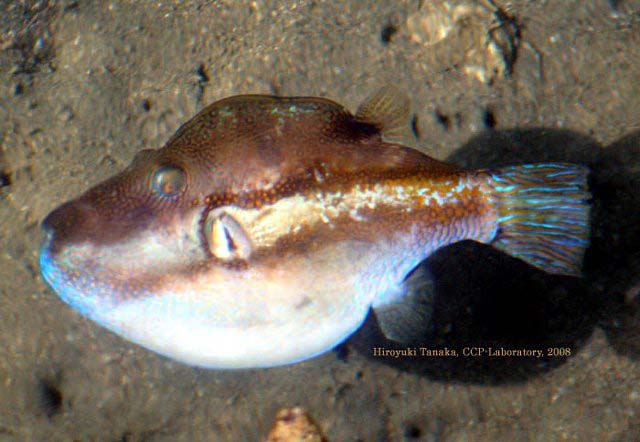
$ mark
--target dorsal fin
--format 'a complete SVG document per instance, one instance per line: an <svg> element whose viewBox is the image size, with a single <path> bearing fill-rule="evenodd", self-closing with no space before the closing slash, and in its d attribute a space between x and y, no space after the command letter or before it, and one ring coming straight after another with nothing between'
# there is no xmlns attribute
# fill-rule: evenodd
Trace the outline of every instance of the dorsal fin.
<svg viewBox="0 0 640 442"><path fill-rule="evenodd" d="M397 141L402 138L408 129L411 115L411 103L409 97L399 89L391 84L383 87L365 100L358 108L355 116L358 121L370 124L376 127L385 138L392 141Z"/></svg>

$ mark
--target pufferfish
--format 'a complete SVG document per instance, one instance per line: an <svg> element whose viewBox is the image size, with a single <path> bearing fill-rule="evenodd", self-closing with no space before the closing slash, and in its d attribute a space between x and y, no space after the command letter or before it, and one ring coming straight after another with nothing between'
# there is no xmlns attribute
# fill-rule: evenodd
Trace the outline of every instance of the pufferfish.
<svg viewBox="0 0 640 442"><path fill-rule="evenodd" d="M385 312L407 312L408 319L397 318L380 327L389 338L400 341L411 322L412 297L407 295L406 275L437 249L465 239L485 243L551 274L578 276L589 236L588 171L584 166L565 163L518 164L493 170L466 171L439 161L419 151L391 141L408 119L408 101L393 87L385 87L365 101L354 115L333 101L316 97L235 96L213 103L179 128L162 149L139 151L127 169L52 211L42 223L47 236L39 257L43 276L59 297L83 315L132 342L187 364L210 368L240 368L276 366L304 360L332 349L358 329L371 309L385 319Z"/></svg>

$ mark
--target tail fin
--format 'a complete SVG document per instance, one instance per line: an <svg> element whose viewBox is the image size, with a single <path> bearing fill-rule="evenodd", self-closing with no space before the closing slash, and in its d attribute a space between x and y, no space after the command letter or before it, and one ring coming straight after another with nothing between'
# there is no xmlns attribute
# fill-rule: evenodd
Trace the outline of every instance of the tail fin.
<svg viewBox="0 0 640 442"><path fill-rule="evenodd" d="M501 250L549 273L579 276L582 262L589 238L589 193L586 180L588 172L587 167L565 163L542 163L507 167L491 173L490 183L499 210L499 222L498 233L491 244Z"/></svg>

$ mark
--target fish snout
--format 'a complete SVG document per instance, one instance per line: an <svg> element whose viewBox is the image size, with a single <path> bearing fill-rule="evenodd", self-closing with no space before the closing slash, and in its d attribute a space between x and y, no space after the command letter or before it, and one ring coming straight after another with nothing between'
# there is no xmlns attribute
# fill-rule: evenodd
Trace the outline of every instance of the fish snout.
<svg viewBox="0 0 640 442"><path fill-rule="evenodd" d="M75 200L63 204L51 212L42 222L42 227L46 234L49 241L49 248L54 252L62 246L76 242L91 236L91 232L95 232L98 225L98 211L93 207L79 200Z"/></svg>

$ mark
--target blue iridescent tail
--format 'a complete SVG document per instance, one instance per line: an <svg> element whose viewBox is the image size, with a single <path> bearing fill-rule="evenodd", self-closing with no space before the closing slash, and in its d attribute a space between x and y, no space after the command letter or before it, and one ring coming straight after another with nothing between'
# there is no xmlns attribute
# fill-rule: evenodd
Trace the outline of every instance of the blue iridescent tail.
<svg viewBox="0 0 640 442"><path fill-rule="evenodd" d="M549 273L576 276L580 276L582 262L589 240L589 200L591 196L588 190L587 182L588 168L579 165L563 163L543 163L513 166L491 172L489 182L493 189L493 198L498 208L499 216L498 232L491 244L501 250Z"/></svg>

